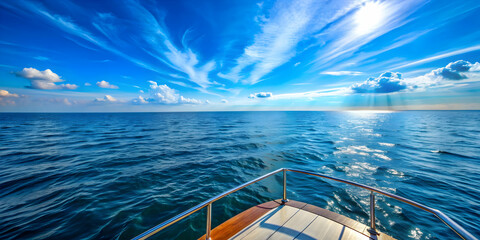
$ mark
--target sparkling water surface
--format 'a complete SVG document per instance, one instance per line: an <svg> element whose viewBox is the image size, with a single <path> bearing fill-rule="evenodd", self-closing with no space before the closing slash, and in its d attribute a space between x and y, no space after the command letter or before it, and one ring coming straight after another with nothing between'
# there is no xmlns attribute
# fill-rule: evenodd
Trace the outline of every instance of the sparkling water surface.
<svg viewBox="0 0 480 240"><path fill-rule="evenodd" d="M317 172L373 186L441 210L478 238L480 231L480 111L409 111L405 112L259 112L147 113L0 113L0 239L128 239L213 196L278 168L287 167ZM319 178L288 172L288 198L309 203L345 215L368 225L369 191ZM431 214L398 201L377 195L377 225L379 230L399 239L456 239L455 234ZM247 208L282 196L282 175L278 174L221 199L213 204L213 227ZM154 239L196 239L205 233L205 209L159 233Z"/></svg>

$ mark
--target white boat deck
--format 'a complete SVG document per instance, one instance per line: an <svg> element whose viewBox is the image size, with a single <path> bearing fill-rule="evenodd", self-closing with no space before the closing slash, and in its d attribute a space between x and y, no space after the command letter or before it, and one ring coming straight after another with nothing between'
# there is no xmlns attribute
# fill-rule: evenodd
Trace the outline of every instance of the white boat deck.
<svg viewBox="0 0 480 240"><path fill-rule="evenodd" d="M286 205L283 205L271 210L229 239L240 240L258 240L262 239L281 240L293 239L308 240L328 240L370 240L371 238L363 234L341 224L326 218L304 210Z"/></svg>

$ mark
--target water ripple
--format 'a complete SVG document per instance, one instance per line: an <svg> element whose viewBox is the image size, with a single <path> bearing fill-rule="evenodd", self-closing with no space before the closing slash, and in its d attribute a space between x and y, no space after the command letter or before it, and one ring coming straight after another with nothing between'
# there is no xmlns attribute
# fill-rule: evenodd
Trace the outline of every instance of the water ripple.
<svg viewBox="0 0 480 240"><path fill-rule="evenodd" d="M479 197L480 171L480 112L426 112L367 113L329 112L250 112L194 113L76 114L0 114L0 239L128 239L202 201L277 168L290 167L314 171L374 186L442 210L474 234L479 235L480 203ZM368 225L369 192L327 180L289 173L288 197L313 204L348 216ZM377 196L377 205L379 229L399 239L434 239L455 238L454 234L431 215L385 197ZM255 184L214 203L214 226L255 204L280 198L282 178L278 175ZM157 239L195 239L204 234L205 210L195 214L160 233Z"/></svg>

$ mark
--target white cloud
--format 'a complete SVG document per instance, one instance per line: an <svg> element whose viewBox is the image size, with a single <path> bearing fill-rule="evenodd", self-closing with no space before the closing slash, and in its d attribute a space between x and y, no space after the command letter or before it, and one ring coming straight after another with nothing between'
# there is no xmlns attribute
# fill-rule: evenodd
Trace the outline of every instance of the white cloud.
<svg viewBox="0 0 480 240"><path fill-rule="evenodd" d="M473 64L467 61L461 60L457 60L459 61L452 62L448 64L444 67L436 69L424 75L415 78L405 79L406 83L412 85L420 91L422 91L429 87L448 87L453 85L454 83L458 85L468 82L476 81L480 81L480 63L478 62Z"/></svg>
<svg viewBox="0 0 480 240"><path fill-rule="evenodd" d="M147 104L148 102L148 100L141 96L139 96L131 101L135 104Z"/></svg>
<svg viewBox="0 0 480 240"><path fill-rule="evenodd" d="M463 86L471 82L476 82L480 81L480 63L477 62L473 64L467 61L461 60L449 63L446 67L436 69L424 75L412 78L403 79L401 73L391 72L386 72L375 78L370 78L363 82L353 84L349 87L345 87L326 89L321 89L313 91L294 93L276 94L270 98L277 100L280 99L310 99L318 97L337 96L354 94L381 93L379 94L398 92L402 91L407 92L413 92L424 91L428 88L437 88L459 86Z"/></svg>
<svg viewBox="0 0 480 240"><path fill-rule="evenodd" d="M163 85L159 85L155 82L153 81L149 81L150 85L150 92L157 101L156 102L169 104L178 103L179 95L175 90L169 87L165 84Z"/></svg>
<svg viewBox="0 0 480 240"><path fill-rule="evenodd" d="M150 90L149 92L153 100L152 102L160 103L165 104L199 104L203 103L199 100L192 98L187 98L180 95L176 90L169 87L166 84L162 85L158 85L157 82L152 81L148 81L150 84Z"/></svg>
<svg viewBox="0 0 480 240"><path fill-rule="evenodd" d="M389 72L385 72L376 78L370 77L365 81L361 83L357 83L352 85L349 89L354 93L390 93L402 91L407 89L407 84L403 81L400 73Z"/></svg>
<svg viewBox="0 0 480 240"><path fill-rule="evenodd" d="M70 101L66 98L63 99L63 104L67 105L68 106L72 105L72 102Z"/></svg>
<svg viewBox="0 0 480 240"><path fill-rule="evenodd" d="M182 96L181 95L179 101L180 103L191 104L200 104L203 103L199 100L191 98L186 98Z"/></svg>
<svg viewBox="0 0 480 240"><path fill-rule="evenodd" d="M101 88L117 89L119 88L118 86L111 84L108 82L103 80L101 81L96 83L97 86Z"/></svg>
<svg viewBox="0 0 480 240"><path fill-rule="evenodd" d="M273 96L274 95L270 92L261 92L257 93L251 94L250 93L249 98L269 98Z"/></svg>
<svg viewBox="0 0 480 240"><path fill-rule="evenodd" d="M110 95L105 95L104 98L96 98L95 101L98 102L115 102L119 101Z"/></svg>
<svg viewBox="0 0 480 240"><path fill-rule="evenodd" d="M171 74L170 73L161 71L157 64L160 62L170 68L182 73L189 77L187 79L198 85L202 88L207 88L210 83L208 76L209 72L215 68L215 61L211 61L201 64L196 53L186 45L188 31L186 31L182 40L182 48L178 48L167 32L164 28L163 18L153 9L142 6L139 2L133 1L125 2L129 10L129 15L132 19L122 19L118 18L111 13L99 13L96 17L92 18L92 25L97 32L89 30L77 24L72 17L54 13L40 4L29 2L21 2L13 4L7 4L6 7L18 9L26 15L36 14L61 30L71 35L65 37L81 46L93 50L98 50L83 41L117 55L143 68L165 75ZM158 61L155 61L138 58L131 54L132 50L139 52L147 53ZM136 31L132 38L122 38L125 29L132 31ZM134 24L126 24L131 21ZM78 39L85 40L80 42ZM122 28L118 28L121 24Z"/></svg>
<svg viewBox="0 0 480 240"><path fill-rule="evenodd" d="M18 94L14 94L9 92L6 90L0 90L0 98L9 97L18 97Z"/></svg>
<svg viewBox="0 0 480 240"><path fill-rule="evenodd" d="M300 62L298 62L293 65L296 67L302 63Z"/></svg>
<svg viewBox="0 0 480 240"><path fill-rule="evenodd" d="M65 89L72 90L77 88L78 86L74 84L56 84L56 83L65 81L55 73L49 69L43 70L45 71L40 71L34 68L24 68L22 71L14 73L18 76L25 78L29 80L31 85L29 88L38 89L50 90L57 89Z"/></svg>
<svg viewBox="0 0 480 240"><path fill-rule="evenodd" d="M0 90L0 106L16 105L16 101L13 99L19 97L19 95L18 94L10 93L9 91L5 90Z"/></svg>
<svg viewBox="0 0 480 240"><path fill-rule="evenodd" d="M225 104L229 102L227 99L223 99L222 98L221 103L225 103Z"/></svg>
<svg viewBox="0 0 480 240"><path fill-rule="evenodd" d="M91 84L87 82L87 83L84 84L84 86L91 86Z"/></svg>
<svg viewBox="0 0 480 240"><path fill-rule="evenodd" d="M16 75L26 78L26 79L39 80L50 82L62 82L61 77L56 74L49 69L43 70L45 71L40 71L34 68L25 68L21 71L16 73L18 74Z"/></svg>
<svg viewBox="0 0 480 240"><path fill-rule="evenodd" d="M340 76L346 75L355 76L364 74L362 72L354 71L325 71L320 73L327 75Z"/></svg>
<svg viewBox="0 0 480 240"><path fill-rule="evenodd" d="M471 69L476 70L480 68L480 64L478 62L474 64L471 64L470 62L462 60L457 60L459 61L449 63L446 67L440 68L435 70L430 73L435 76L439 76L446 79L453 80L457 80L466 79L467 77L465 74L471 70Z"/></svg>

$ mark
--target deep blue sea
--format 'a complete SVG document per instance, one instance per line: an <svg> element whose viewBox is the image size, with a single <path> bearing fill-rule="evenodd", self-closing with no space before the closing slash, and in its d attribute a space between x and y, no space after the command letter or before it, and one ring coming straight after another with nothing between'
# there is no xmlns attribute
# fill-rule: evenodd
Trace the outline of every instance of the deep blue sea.
<svg viewBox="0 0 480 240"><path fill-rule="evenodd" d="M480 111L409 111L404 112L258 112L146 113L0 113L0 239L128 239L213 196L278 168L287 167L317 172L373 186L443 211L476 236L480 237ZM288 198L313 204L350 217L368 225L369 192L343 184L300 174L288 172ZM377 225L381 231L399 239L456 239L456 235L433 215L395 200L377 196ZM282 175L278 174L213 203L213 227L254 205L282 197ZM155 239L196 239L205 233L205 209L157 234Z"/></svg>

